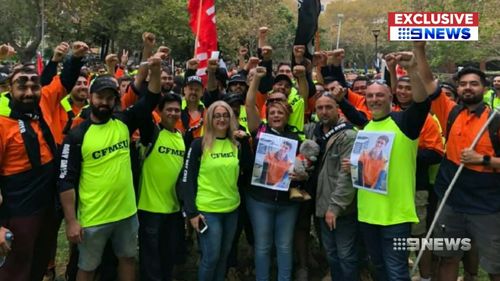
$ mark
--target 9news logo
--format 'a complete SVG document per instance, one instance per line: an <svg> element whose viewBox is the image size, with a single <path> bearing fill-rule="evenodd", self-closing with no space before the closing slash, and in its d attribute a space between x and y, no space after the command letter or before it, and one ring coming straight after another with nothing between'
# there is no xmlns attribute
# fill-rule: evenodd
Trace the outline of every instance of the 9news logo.
<svg viewBox="0 0 500 281"><path fill-rule="evenodd" d="M478 41L478 29L479 13L409 13L389 12L388 16L389 29L388 38L391 41L415 41L419 40L432 41Z"/></svg>

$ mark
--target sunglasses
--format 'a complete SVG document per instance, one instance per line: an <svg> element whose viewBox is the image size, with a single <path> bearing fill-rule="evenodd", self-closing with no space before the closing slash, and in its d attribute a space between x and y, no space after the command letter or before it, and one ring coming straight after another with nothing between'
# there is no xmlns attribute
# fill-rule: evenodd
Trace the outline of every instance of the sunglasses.
<svg viewBox="0 0 500 281"><path fill-rule="evenodd" d="M279 98L268 98L266 101L266 105L268 105L272 103L282 103L286 102L286 100Z"/></svg>
<svg viewBox="0 0 500 281"><path fill-rule="evenodd" d="M29 81L34 82L32 83L39 84L40 82L40 77L38 76L19 76L17 79L12 82L12 84L16 83L16 82L21 85L23 85L27 83Z"/></svg>
<svg viewBox="0 0 500 281"><path fill-rule="evenodd" d="M375 79L377 80L372 80L367 83L367 87L368 86L375 84L388 87L387 83L386 85L386 80L382 79Z"/></svg>

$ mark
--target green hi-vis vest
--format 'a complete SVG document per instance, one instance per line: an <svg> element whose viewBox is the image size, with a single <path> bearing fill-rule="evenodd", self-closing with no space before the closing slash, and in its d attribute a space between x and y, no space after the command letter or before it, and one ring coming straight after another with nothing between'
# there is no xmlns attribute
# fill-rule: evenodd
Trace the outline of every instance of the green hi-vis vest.
<svg viewBox="0 0 500 281"><path fill-rule="evenodd" d="M211 150L202 152L197 183L198 187L196 198L196 206L199 211L210 212L225 213L234 211L240 205L240 198L238 190L237 182L239 174L239 169L238 148L228 139L215 139Z"/></svg>
<svg viewBox="0 0 500 281"><path fill-rule="evenodd" d="M128 127L121 121L116 119L111 119L103 124L91 124L84 136L81 148L82 161L79 187L78 218L82 227L89 227L117 221L127 218L135 214L137 210L136 205L132 176L130 154L130 139Z"/></svg>
<svg viewBox="0 0 500 281"><path fill-rule="evenodd" d="M181 108L182 110L186 108L187 107L187 103L185 99L183 98L181 101ZM205 107L202 101L200 100L198 104L200 104L198 105L204 108Z"/></svg>
<svg viewBox="0 0 500 281"><path fill-rule="evenodd" d="M408 222L418 222L414 202L416 186L416 160L418 148L418 140L411 140L402 132L392 118L389 117L379 121L371 121L365 126L364 131L385 132L393 132L395 135L390 157L390 161L388 173L387 186L388 193L385 195L361 189L358 190L358 221L376 225L391 225Z"/></svg>
<svg viewBox="0 0 500 281"><path fill-rule="evenodd" d="M180 211L180 206L176 191L176 183L184 162L185 146L183 138L180 132L172 132L163 128L159 133L155 142L143 164L141 177L138 209L150 212L166 214L174 213Z"/></svg>
<svg viewBox="0 0 500 281"><path fill-rule="evenodd" d="M297 90L294 88L292 88L289 96L288 97L288 102L292 108L293 111L289 118L289 120L288 124L296 127L299 131L303 131L304 130L305 118L305 108L304 99L299 95Z"/></svg>
<svg viewBox="0 0 500 281"><path fill-rule="evenodd" d="M491 89L490 89L484 93L483 100L485 103L489 104L490 107L494 109L500 106L500 96L496 95L496 94L495 90Z"/></svg>
<svg viewBox="0 0 500 281"><path fill-rule="evenodd" d="M243 104L240 108L239 123L239 124L245 128L247 133L249 134L250 133L248 127L248 121L247 117L246 108Z"/></svg>
<svg viewBox="0 0 500 281"><path fill-rule="evenodd" d="M5 96L9 92L3 92L0 96L0 116L10 116L11 112L11 108L9 106L9 102L10 102L9 98Z"/></svg>

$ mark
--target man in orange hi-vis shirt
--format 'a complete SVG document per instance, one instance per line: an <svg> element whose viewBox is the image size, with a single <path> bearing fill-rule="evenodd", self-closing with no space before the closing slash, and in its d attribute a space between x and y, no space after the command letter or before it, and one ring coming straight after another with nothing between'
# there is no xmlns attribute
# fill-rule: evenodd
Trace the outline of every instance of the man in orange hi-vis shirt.
<svg viewBox="0 0 500 281"><path fill-rule="evenodd" d="M14 236L10 253L3 267L0 268L0 280L18 281L41 280L47 267L51 243L55 241L52 236L57 235L50 223L53 219L54 209L56 170L55 162L58 138L62 138L62 130L57 109L60 101L74 86L83 63L82 59L88 51L88 46L82 42L74 42L72 56L64 62L64 68L60 76L55 77L49 85L42 87L40 83L40 77L32 65L21 65L15 68L9 80L11 91L0 98L0 185L3 197L3 203L0 207L0 225L11 230ZM55 50L54 58L62 60L69 49L68 43L61 43Z"/></svg>

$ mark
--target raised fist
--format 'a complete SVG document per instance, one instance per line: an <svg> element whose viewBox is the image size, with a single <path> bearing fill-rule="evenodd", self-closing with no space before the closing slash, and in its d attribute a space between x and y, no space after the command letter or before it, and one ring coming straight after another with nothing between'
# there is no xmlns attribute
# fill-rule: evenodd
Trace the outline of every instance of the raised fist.
<svg viewBox="0 0 500 281"><path fill-rule="evenodd" d="M272 54L273 50L271 46L265 46L261 48L262 50L262 56L264 61L268 61L272 59Z"/></svg>
<svg viewBox="0 0 500 281"><path fill-rule="evenodd" d="M409 70L413 68L417 65L415 57L413 53L411 52L398 52L395 57L398 64L405 68L405 69Z"/></svg>
<svg viewBox="0 0 500 281"><path fill-rule="evenodd" d="M313 56L313 61L312 59L313 66L316 66L321 67L326 66L327 62L327 56L326 52L322 51L323 52L315 52Z"/></svg>
<svg viewBox="0 0 500 281"><path fill-rule="evenodd" d="M0 60L8 58L16 54L16 52L13 47L8 44L4 44L0 45Z"/></svg>
<svg viewBox="0 0 500 281"><path fill-rule="evenodd" d="M53 56L51 60L54 62L61 62L64 58L68 52L70 47L68 43L64 42L61 42L54 50L54 52Z"/></svg>
<svg viewBox="0 0 500 281"><path fill-rule="evenodd" d="M305 77L306 73L306 67L302 65L295 65L293 69L293 75L298 78Z"/></svg>
<svg viewBox="0 0 500 281"><path fill-rule="evenodd" d="M219 66L218 64L218 60L216 59L210 59L208 60L207 71L208 71L212 73L215 73L217 70Z"/></svg>
<svg viewBox="0 0 500 281"><path fill-rule="evenodd" d="M171 51L169 47L165 46L161 46L159 47L157 52L159 53L162 52L160 53L165 53L165 54L168 59L168 55L169 56Z"/></svg>
<svg viewBox="0 0 500 281"><path fill-rule="evenodd" d="M162 53L156 53L156 54L152 56L148 59L148 63L150 71L153 73L158 73L162 70L161 69Z"/></svg>
<svg viewBox="0 0 500 281"><path fill-rule="evenodd" d="M269 27L262 26L264 27L260 27L259 30L259 35L261 36L265 36L267 33L269 29L267 28Z"/></svg>
<svg viewBox="0 0 500 281"><path fill-rule="evenodd" d="M115 54L110 54L106 56L105 61L106 65L115 65L119 62L118 60L118 56Z"/></svg>
<svg viewBox="0 0 500 281"><path fill-rule="evenodd" d="M293 54L296 60L296 63L301 63L302 60L304 56L306 50L304 45L297 45L293 46Z"/></svg>
<svg viewBox="0 0 500 281"><path fill-rule="evenodd" d="M259 62L259 58L255 57L250 57L245 67L246 70L248 71L258 66Z"/></svg>
<svg viewBox="0 0 500 281"><path fill-rule="evenodd" d="M89 48L87 44L85 42L79 41L77 41L73 43L72 48L72 52L74 57L80 58L85 56L89 52Z"/></svg>
<svg viewBox="0 0 500 281"><path fill-rule="evenodd" d="M396 53L390 53L386 55L385 55L384 59L385 59L388 69L391 70L395 69L397 64L396 57Z"/></svg>
<svg viewBox="0 0 500 281"><path fill-rule="evenodd" d="M261 66L259 66L255 68L255 77L257 78L261 78L265 76L267 72L266 68Z"/></svg>
<svg viewBox="0 0 500 281"><path fill-rule="evenodd" d="M327 52L327 64L332 64L336 66L337 66L341 65L342 61L343 60L345 56L345 52L344 49L335 49L335 50Z"/></svg>
<svg viewBox="0 0 500 281"><path fill-rule="evenodd" d="M144 46L146 46L152 48L155 44L155 43L156 38L154 34L149 32L145 32L142 34L142 38Z"/></svg>
<svg viewBox="0 0 500 281"><path fill-rule="evenodd" d="M187 69L196 70L197 70L199 66L199 62L198 59L194 58L190 59L187 63Z"/></svg>

